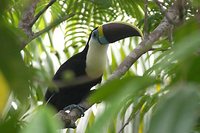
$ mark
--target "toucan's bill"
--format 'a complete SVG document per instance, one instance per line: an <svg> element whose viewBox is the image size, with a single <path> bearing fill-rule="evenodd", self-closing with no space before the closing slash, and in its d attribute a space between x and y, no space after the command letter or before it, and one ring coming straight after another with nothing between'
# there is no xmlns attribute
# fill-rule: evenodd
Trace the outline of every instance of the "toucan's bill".
<svg viewBox="0 0 200 133"><path fill-rule="evenodd" d="M95 31L98 35L98 39L101 44L105 44L112 43L119 40L129 37L136 36L142 36L142 33L135 27L127 23L115 22L106 24L103 25L98 27L96 31Z"/></svg>

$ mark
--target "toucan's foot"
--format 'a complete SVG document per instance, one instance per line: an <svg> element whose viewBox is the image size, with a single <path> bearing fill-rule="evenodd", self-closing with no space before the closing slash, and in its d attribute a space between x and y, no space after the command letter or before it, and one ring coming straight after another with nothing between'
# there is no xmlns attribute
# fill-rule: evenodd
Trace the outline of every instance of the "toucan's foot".
<svg viewBox="0 0 200 133"><path fill-rule="evenodd" d="M87 110L85 108L79 105L74 104L70 104L72 105L69 105L62 110L66 111L68 111L66 110L70 111L74 109L78 109L81 113L81 117L85 116L84 115L84 112Z"/></svg>

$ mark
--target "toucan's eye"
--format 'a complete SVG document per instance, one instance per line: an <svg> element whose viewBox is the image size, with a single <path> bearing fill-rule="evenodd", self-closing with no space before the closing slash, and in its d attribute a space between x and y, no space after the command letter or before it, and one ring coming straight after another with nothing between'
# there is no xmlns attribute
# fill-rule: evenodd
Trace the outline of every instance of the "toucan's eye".
<svg viewBox="0 0 200 133"><path fill-rule="evenodd" d="M95 32L93 33L93 37L96 37L97 36Z"/></svg>
<svg viewBox="0 0 200 133"><path fill-rule="evenodd" d="M93 37L95 37L96 39L97 35L97 31L96 29L93 33Z"/></svg>

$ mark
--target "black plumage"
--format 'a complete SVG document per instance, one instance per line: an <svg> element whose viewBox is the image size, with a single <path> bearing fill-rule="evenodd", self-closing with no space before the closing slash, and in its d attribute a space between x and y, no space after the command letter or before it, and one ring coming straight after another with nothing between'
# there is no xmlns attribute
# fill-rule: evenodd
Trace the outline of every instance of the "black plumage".
<svg viewBox="0 0 200 133"><path fill-rule="evenodd" d="M53 77L54 83L61 82L62 86L58 85L58 91L52 91L52 89L48 89L45 95L45 98L48 104L50 104L57 109L57 111L61 110L68 106L69 107L74 104L77 105L86 97L91 93L90 89L97 84L101 82L104 69L105 69L106 57L107 48L109 44L128 37L137 36L142 36L139 30L131 25L126 23L115 22L111 23L105 24L96 28L92 31L90 35L87 43L83 51L73 56L63 64L61 66ZM64 80L64 76L66 71L71 71L74 75L74 79L67 83ZM85 111L83 107L79 107L75 106L80 109L82 113ZM72 82L74 84L69 84Z"/></svg>
<svg viewBox="0 0 200 133"><path fill-rule="evenodd" d="M48 100L48 104L52 105L53 107L57 109L57 111L61 110L67 106L73 104L77 104L81 102L84 98L90 94L90 89L97 84L101 82L102 76L98 77L100 78L92 79L87 76L85 69L86 67L86 57L89 45L89 41L91 37L91 34L86 45L86 46L83 51L73 56L69 59L63 64L60 67L56 73L53 78L53 81L61 81L65 80L63 78L65 72L69 71L73 72L75 78L74 78L72 82L75 82L71 85L67 85L63 87L58 87L58 90L53 91L53 90L48 88L47 93L46 91L45 98L47 102ZM82 83L77 83L76 85L76 80L82 80L81 79L86 81Z"/></svg>

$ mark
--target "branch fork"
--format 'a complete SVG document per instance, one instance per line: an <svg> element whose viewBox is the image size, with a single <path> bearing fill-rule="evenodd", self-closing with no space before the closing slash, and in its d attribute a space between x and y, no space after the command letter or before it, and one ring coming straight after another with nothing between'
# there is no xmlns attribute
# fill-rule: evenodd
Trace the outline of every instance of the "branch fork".
<svg viewBox="0 0 200 133"><path fill-rule="evenodd" d="M21 21L19 25L19 28L21 28L27 36L29 38L25 40L23 39L21 46L21 50L24 49L27 44L44 33L48 31L61 23L70 18L74 16L76 14L70 13L72 14L65 15L51 23L51 24L44 29L38 32L34 33L32 30L33 25L34 25L41 15L51 6L57 1L55 0L50 0L50 2L37 14L34 18L34 14L35 12L36 6L39 2L41 0L33 0L30 7L25 11Z"/></svg>

